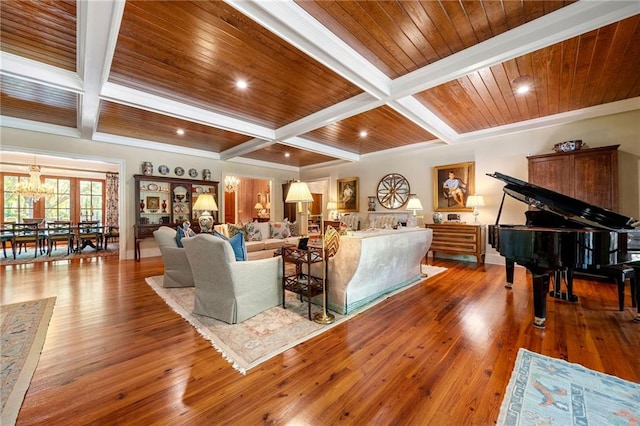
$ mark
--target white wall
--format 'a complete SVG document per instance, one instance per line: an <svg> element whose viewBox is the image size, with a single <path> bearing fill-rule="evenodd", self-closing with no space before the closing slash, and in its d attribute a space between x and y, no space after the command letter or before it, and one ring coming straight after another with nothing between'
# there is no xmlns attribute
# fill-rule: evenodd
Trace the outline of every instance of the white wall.
<svg viewBox="0 0 640 426"><path fill-rule="evenodd" d="M486 206L480 208L479 222L486 224L494 223L503 192L504 183L485 175L497 171L526 181L528 177L527 155L551 153L553 144L567 140L581 139L590 147L620 145L619 151L620 213L636 218L640 218L640 110L591 119L467 143L450 146L427 147L420 150L404 152L400 151L372 155L359 162L327 167L302 169L301 179L305 181L330 176L330 197L336 198L336 178L359 177L359 211L367 213L367 196L375 195L377 184L384 175L394 172L402 174L409 181L412 193L416 193L422 203L426 222L430 222L433 209L433 167L462 162L475 161L476 193L485 196ZM523 224L526 205L507 196L499 223ZM492 248L488 247L487 262L502 263L502 259ZM466 212L461 214L464 221L473 222L473 216ZM378 204L376 210L385 210Z"/></svg>
<svg viewBox="0 0 640 426"><path fill-rule="evenodd" d="M135 199L133 174L141 174L141 162L150 160L154 166L154 174L159 175L157 167L164 163L170 167L172 177L174 167L180 166L187 170L195 167L199 172L206 167L212 171L212 180L221 182L220 190L223 191L222 176L229 174L274 180L272 200L282 200L282 188L280 184L297 177L297 173L269 168L216 160L202 156L180 154L122 145L99 142L3 127L0 127L0 133L2 144L2 151L19 151L47 155L52 155L80 160L97 160L117 164L121 175L120 238L121 258L133 259L134 242L133 237L133 226L135 222L135 210L139 204ZM145 239L141 245L142 257L160 255L153 239ZM282 218L283 211L281 203L276 202L274 214L276 218ZM220 197L221 203L219 208L220 213L224 211L223 197Z"/></svg>

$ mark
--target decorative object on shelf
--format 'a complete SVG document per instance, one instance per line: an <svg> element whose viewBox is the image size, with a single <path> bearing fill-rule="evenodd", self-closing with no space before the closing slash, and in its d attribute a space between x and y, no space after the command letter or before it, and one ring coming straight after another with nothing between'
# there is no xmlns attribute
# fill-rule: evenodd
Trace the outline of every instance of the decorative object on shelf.
<svg viewBox="0 0 640 426"><path fill-rule="evenodd" d="M584 146L583 140L571 140L569 141L561 142L554 145L553 151L558 152L569 152L579 150Z"/></svg>
<svg viewBox="0 0 640 426"><path fill-rule="evenodd" d="M19 182L14 189L13 194L27 198L31 198L34 202L42 198L53 194L54 193L53 189L41 183L40 173L41 167L35 164L35 155L34 158L34 164L28 167L29 173L29 178L27 182Z"/></svg>
<svg viewBox="0 0 640 426"><path fill-rule="evenodd" d="M146 199L147 209L152 210L158 210L160 206L160 198L157 196L147 196Z"/></svg>
<svg viewBox="0 0 640 426"><path fill-rule="evenodd" d="M177 175L175 176L183 176L185 172L183 168L181 167L177 167L174 169L174 173Z"/></svg>
<svg viewBox="0 0 640 426"><path fill-rule="evenodd" d="M151 162L145 161L146 162L142 162L142 174L146 176L150 176L153 175L153 165Z"/></svg>
<svg viewBox="0 0 640 426"><path fill-rule="evenodd" d="M472 209L466 206L467 195L475 192L475 162L467 162L433 167L433 185L434 209L437 211L471 211Z"/></svg>
<svg viewBox="0 0 640 426"><path fill-rule="evenodd" d="M141 199L140 202L140 212L143 213L144 213L145 205L145 203L143 199Z"/></svg>
<svg viewBox="0 0 640 426"><path fill-rule="evenodd" d="M368 211L375 211L375 203L376 197L374 196L368 196Z"/></svg>
<svg viewBox="0 0 640 426"><path fill-rule="evenodd" d="M483 196L479 195L472 195L467 198L466 206L468 207L472 207L473 209L474 223L478 223L478 218L479 214L478 207L481 207L485 205L484 199Z"/></svg>
<svg viewBox="0 0 640 426"><path fill-rule="evenodd" d="M187 189L181 186L177 186L173 191L175 199L173 200L179 202L188 201L186 198L188 192Z"/></svg>
<svg viewBox="0 0 640 426"><path fill-rule="evenodd" d="M388 209L398 209L407 202L410 192L410 185L406 178L397 173L390 173L382 178L378 184L377 189L377 199L382 206Z"/></svg>
<svg viewBox="0 0 640 426"><path fill-rule="evenodd" d="M160 165L158 169L160 174L163 175L167 175L170 171L169 167L166 165Z"/></svg>
<svg viewBox="0 0 640 426"><path fill-rule="evenodd" d="M443 217L442 213L438 212L434 212L432 215L433 222L437 224L442 223L443 219Z"/></svg>
<svg viewBox="0 0 640 426"><path fill-rule="evenodd" d="M238 190L238 186L240 182L240 181L237 177L233 176L226 176L224 180L225 188L225 192L235 192Z"/></svg>
<svg viewBox="0 0 640 426"><path fill-rule="evenodd" d="M203 169L202 172L202 179L208 181L210 181L212 176L211 175L211 170L209 169Z"/></svg>
<svg viewBox="0 0 640 426"><path fill-rule="evenodd" d="M161 207L162 205L162 213L167 213L166 209L167 207L167 202L164 198L162 201Z"/></svg>
<svg viewBox="0 0 640 426"><path fill-rule="evenodd" d="M358 177L352 177L348 178L337 179L337 189L338 211L341 212L359 212L359 198Z"/></svg>
<svg viewBox="0 0 640 426"><path fill-rule="evenodd" d="M158 185L154 183L151 183L147 185L147 190L150 191L158 191L159 189Z"/></svg>
<svg viewBox="0 0 640 426"><path fill-rule="evenodd" d="M209 211L219 211L215 200L212 194L206 193L198 196L193 207L193 211L202 211L198 219L198 222L200 226L201 233L210 233L213 227L214 222L213 217Z"/></svg>
<svg viewBox="0 0 640 426"><path fill-rule="evenodd" d="M189 169L188 173L191 178L196 178L198 175L198 173L196 169L194 168L190 168L192 169Z"/></svg>

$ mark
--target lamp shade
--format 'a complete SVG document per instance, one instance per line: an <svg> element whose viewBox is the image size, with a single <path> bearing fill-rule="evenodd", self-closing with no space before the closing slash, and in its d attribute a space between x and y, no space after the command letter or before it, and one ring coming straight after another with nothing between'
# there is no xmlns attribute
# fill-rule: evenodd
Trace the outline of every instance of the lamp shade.
<svg viewBox="0 0 640 426"><path fill-rule="evenodd" d="M202 194L198 196L194 205L193 206L193 210L206 211L219 211L215 200L212 194L205 193L207 194Z"/></svg>
<svg viewBox="0 0 640 426"><path fill-rule="evenodd" d="M327 207L326 205L327 210L331 210L330 211L338 209L337 208L337 203L334 201L330 201L328 202L327 203Z"/></svg>
<svg viewBox="0 0 640 426"><path fill-rule="evenodd" d="M414 196L409 199L409 200L406 207L407 210L413 210L414 212L418 210L423 210L423 207L418 197Z"/></svg>
<svg viewBox="0 0 640 426"><path fill-rule="evenodd" d="M467 198L466 207L477 207L484 206L485 204L483 196L479 195L472 195Z"/></svg>
<svg viewBox="0 0 640 426"><path fill-rule="evenodd" d="M259 202L258 202L254 205L254 209L259 211L264 209L264 206Z"/></svg>
<svg viewBox="0 0 640 426"><path fill-rule="evenodd" d="M305 182L301 182L297 181L290 184L289 191L288 191L285 202L289 203L296 202L313 202L313 198L310 191L308 186Z"/></svg>

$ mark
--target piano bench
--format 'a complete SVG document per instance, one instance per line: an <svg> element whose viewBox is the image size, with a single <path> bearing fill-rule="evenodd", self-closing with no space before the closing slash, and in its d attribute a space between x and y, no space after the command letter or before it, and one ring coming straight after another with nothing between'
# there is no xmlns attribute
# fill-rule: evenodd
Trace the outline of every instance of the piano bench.
<svg viewBox="0 0 640 426"><path fill-rule="evenodd" d="M624 311L624 291L626 280L629 279L630 285L632 304L633 308L637 306L636 293L637 279L635 271L633 267L623 264L618 265L612 265L600 268L604 272L605 272L610 279L615 279L618 287L619 310Z"/></svg>

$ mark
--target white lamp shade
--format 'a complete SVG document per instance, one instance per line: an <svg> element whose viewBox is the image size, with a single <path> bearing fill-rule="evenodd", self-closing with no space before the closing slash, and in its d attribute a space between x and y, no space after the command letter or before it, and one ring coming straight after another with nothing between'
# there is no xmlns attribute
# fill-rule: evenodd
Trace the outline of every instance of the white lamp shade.
<svg viewBox="0 0 640 426"><path fill-rule="evenodd" d="M327 202L327 210L336 210L337 208L337 203L334 201L329 201L331 202Z"/></svg>
<svg viewBox="0 0 640 426"><path fill-rule="evenodd" d="M294 202L313 202L313 198L309 189L308 185L304 182L298 182L300 181L291 183L289 190L287 194L285 202L289 203Z"/></svg>
<svg viewBox="0 0 640 426"><path fill-rule="evenodd" d="M409 210L415 210L413 211L419 210L423 210L423 207L418 197L413 196L415 197L410 198L407 204L406 209Z"/></svg>
<svg viewBox="0 0 640 426"><path fill-rule="evenodd" d="M483 196L479 195L472 195L467 198L466 207L477 207L484 206L485 204Z"/></svg>
<svg viewBox="0 0 640 426"><path fill-rule="evenodd" d="M194 211L198 210L199 211L219 211L215 200L212 194L200 194L197 198L193 208Z"/></svg>
<svg viewBox="0 0 640 426"><path fill-rule="evenodd" d="M263 210L264 208L264 206L259 202L258 202L254 205L254 209L257 210Z"/></svg>

